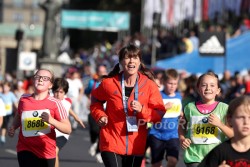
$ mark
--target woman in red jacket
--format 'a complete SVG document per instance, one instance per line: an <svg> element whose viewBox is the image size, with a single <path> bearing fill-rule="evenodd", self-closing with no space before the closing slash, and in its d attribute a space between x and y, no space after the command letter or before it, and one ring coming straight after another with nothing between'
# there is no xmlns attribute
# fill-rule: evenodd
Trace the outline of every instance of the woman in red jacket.
<svg viewBox="0 0 250 167"><path fill-rule="evenodd" d="M166 111L157 85L154 81L154 74L141 62L142 58L140 49L131 44L123 48L119 52L119 62L109 74L103 79L101 83L96 89L92 91L90 111L91 109L91 114L101 128L100 133L100 148L103 161L106 167L131 167L129 166L140 167L145 150L147 136L148 132L146 122L159 122ZM106 109L104 110L103 104L106 102Z"/></svg>

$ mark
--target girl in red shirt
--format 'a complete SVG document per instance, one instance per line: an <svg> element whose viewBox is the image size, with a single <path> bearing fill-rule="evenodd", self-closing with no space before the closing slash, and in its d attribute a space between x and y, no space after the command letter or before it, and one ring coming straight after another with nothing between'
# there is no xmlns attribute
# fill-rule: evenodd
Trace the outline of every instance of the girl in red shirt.
<svg viewBox="0 0 250 167"><path fill-rule="evenodd" d="M19 165L21 167L32 167L36 166L49 167L55 167L56 149L56 141L55 128L64 133L71 134L71 126L67 116L67 113L60 100L54 98L49 95L49 91L53 85L54 77L53 73L49 70L45 69L39 69L33 77L34 94L26 94L21 97L18 106L18 111L15 117L11 127L9 129L8 133L10 137L13 137L16 129L19 128L20 130L17 146L17 154Z"/></svg>

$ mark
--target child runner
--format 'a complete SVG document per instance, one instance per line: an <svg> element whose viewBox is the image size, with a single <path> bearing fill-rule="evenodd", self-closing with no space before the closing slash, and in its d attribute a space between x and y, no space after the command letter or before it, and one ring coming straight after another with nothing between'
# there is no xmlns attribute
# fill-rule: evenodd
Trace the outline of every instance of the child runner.
<svg viewBox="0 0 250 167"><path fill-rule="evenodd" d="M202 75L198 78L197 85L196 87L201 99L200 101L192 102L188 103L184 108L184 116L181 121L178 128L179 132L179 137L182 148L185 149L184 154L184 161L187 167L196 167L201 161L213 148L226 139L226 135L229 138L233 136L233 132L231 128L225 124L226 120L225 121L226 112L227 114L228 105L224 103L216 101L216 97L220 92L219 80L217 75L212 72L209 72Z"/></svg>
<svg viewBox="0 0 250 167"><path fill-rule="evenodd" d="M14 112L17 109L18 101L17 97L16 97L11 88L13 88L12 87L11 83L6 81L7 82L4 82L2 86L3 86L3 91L4 92L0 93L0 97L3 101L5 105L5 108L6 114L3 118L3 120L1 132L1 139L0 137L1 144L5 144L6 140L6 136L7 128L11 119L13 118Z"/></svg>
<svg viewBox="0 0 250 167"><path fill-rule="evenodd" d="M3 121L3 118L6 114L5 105L2 99L0 97L0 129L1 129Z"/></svg>
<svg viewBox="0 0 250 167"><path fill-rule="evenodd" d="M179 117L182 112L182 105L181 101L182 99L181 95L177 90L179 79L178 72L174 69L167 69L163 74L163 82L164 88L162 92L161 90L161 95L167 111L164 116L160 122L153 125L149 133L149 143L151 151L152 163L152 167L158 167L162 166L162 160L164 159L164 155L166 151L167 167L175 167L178 161L179 151L178 127Z"/></svg>
<svg viewBox="0 0 250 167"><path fill-rule="evenodd" d="M71 99L66 97L65 96L68 90L69 86L68 81L62 78L56 78L53 84L52 90L55 98L61 100L62 103L66 110L68 115L70 114L84 129L85 127L85 126L80 118L75 114L71 108ZM69 138L69 134L67 134L63 133L56 129L55 128L56 132L56 156L57 154L56 159L55 167L59 167L59 152L64 146L67 142Z"/></svg>
<svg viewBox="0 0 250 167"><path fill-rule="evenodd" d="M220 165L220 167L241 167L239 166L250 167L250 96L243 95L234 99L229 103L229 107L227 115L227 119L230 126L232 126L234 132L234 136L230 139L217 146L204 158L199 167L216 167Z"/></svg>
<svg viewBox="0 0 250 167"><path fill-rule="evenodd" d="M67 116L67 113L60 100L54 98L49 95L49 91L53 85L54 77L53 73L49 70L45 69L39 69L33 77L34 90L34 94L27 94L22 96L19 102L18 106L18 110L13 121L12 125L9 129L8 133L10 137L13 137L16 129L20 127L20 131L17 146L17 156L20 167L32 167L36 166L49 167L55 167L56 151L56 141L55 128L64 133L71 134L71 125Z"/></svg>

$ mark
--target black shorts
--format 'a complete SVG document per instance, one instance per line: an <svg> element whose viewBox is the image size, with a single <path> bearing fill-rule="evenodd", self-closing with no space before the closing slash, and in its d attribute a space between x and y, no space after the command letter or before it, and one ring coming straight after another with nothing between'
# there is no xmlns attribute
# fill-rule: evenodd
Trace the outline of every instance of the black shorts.
<svg viewBox="0 0 250 167"><path fill-rule="evenodd" d="M59 149L60 150L64 147L68 140L63 136L60 136L56 138L56 145Z"/></svg>
<svg viewBox="0 0 250 167"><path fill-rule="evenodd" d="M116 167L120 166L125 167L141 167L142 159L143 161L143 156L127 155L120 155L113 152L109 152L105 151L103 152L101 152L102 159L104 163L105 166L112 167Z"/></svg>
<svg viewBox="0 0 250 167"><path fill-rule="evenodd" d="M2 128L7 129L8 127L8 125L12 116L13 115L7 115L3 117L3 121Z"/></svg>
<svg viewBox="0 0 250 167"><path fill-rule="evenodd" d="M171 139L166 141L157 139L157 138L152 135L150 135L149 138L149 144L151 151L151 156L152 158L151 163L154 164L163 160L165 152L166 152L166 160L168 156L170 156L175 157L178 161L179 152L180 142L179 144L179 139Z"/></svg>
<svg viewBox="0 0 250 167"><path fill-rule="evenodd" d="M19 163L19 167L32 167L36 166L45 167L54 167L55 165L55 158L49 159L45 159L37 157L35 154L29 151L21 151L17 153L18 163Z"/></svg>

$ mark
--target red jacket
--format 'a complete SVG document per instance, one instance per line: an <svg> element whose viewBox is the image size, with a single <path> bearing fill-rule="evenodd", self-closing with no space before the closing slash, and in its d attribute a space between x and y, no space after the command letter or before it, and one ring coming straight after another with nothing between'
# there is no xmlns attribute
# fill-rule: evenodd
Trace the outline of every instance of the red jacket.
<svg viewBox="0 0 250 167"><path fill-rule="evenodd" d="M121 74L111 78L104 79L100 85L92 92L92 97L90 109L91 110L91 114L96 121L97 121L104 116L108 117L108 124L100 129L100 150L103 151L115 152L115 153L123 155L144 155L146 142L148 133L146 123L142 123L141 119L147 122L159 122L164 114L165 113L165 109L161 95L156 84L146 76L138 72L139 77L138 84L138 100L143 106L142 111L136 114L137 120L140 124L138 132L127 132L126 121L126 113L125 115L122 99ZM128 100L128 104L134 100L134 88ZM128 106L128 115L133 117L134 113L129 105ZM103 103L107 102L106 109L104 112Z"/></svg>

